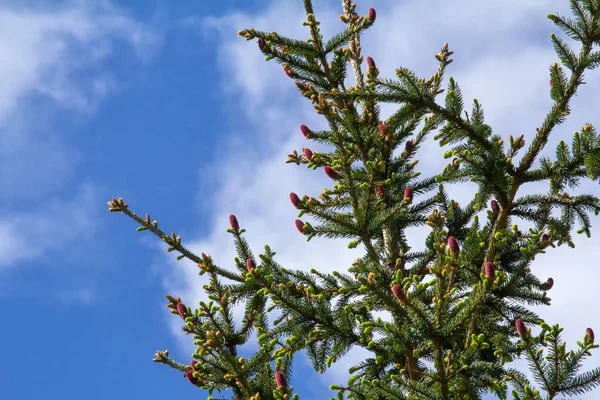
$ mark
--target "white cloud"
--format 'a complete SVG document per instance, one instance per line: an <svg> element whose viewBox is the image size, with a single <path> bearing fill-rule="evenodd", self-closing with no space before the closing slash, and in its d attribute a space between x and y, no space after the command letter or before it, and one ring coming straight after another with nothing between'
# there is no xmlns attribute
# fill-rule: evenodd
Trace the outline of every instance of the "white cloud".
<svg viewBox="0 0 600 400"><path fill-rule="evenodd" d="M359 252L346 249L344 244L318 239L306 244L293 226L295 212L287 199L290 190L315 196L330 183L320 171L315 172L282 163L291 150L314 145L303 140L297 128L302 122L317 129L326 125L313 111L307 101L299 96L292 81L285 77L278 64L265 62L255 43L249 43L235 35L235 31L249 27L302 39L309 35L301 23L303 12L300 1L292 2L273 2L258 14L234 13L222 18L188 18L181 24L187 28L194 27L207 39L218 43L218 62L223 72L223 86L234 109L232 116L245 120L240 131L229 132L230 141L221 144L218 168L202 171L201 191L203 200L211 210L212 220L207 222L210 229L195 240L187 240L192 249L211 254L216 263L224 267L231 267L234 253L230 238L225 232L228 214L235 213L248 231L246 237L257 253L267 242L278 254L278 259L286 268L344 270ZM478 98L486 111L487 121L502 137L524 135L529 141L549 109L548 67L556 59L548 35L558 31L545 16L550 12L568 13L568 1L558 4L549 0L480 2L471 0L450 3L439 0L432 2L409 1L405 2L388 1L375 3L379 16L376 25L366 33L362 42L363 54L373 56L384 76L392 76L396 67L407 66L426 78L435 71L436 65L433 55L447 41L455 54L446 76L454 76L462 88L468 111L473 97ZM598 229L592 239L576 239L577 250L564 247L550 251L534 264L534 271L542 278L552 276L557 283L550 293L554 306L539 311L551 323L560 322L566 329L563 336L572 344L582 337L584 328L600 320L599 310L590 306L586 293L591 293L600 275L590 264L597 250L592 244L600 233ZM586 122L600 123L594 110L600 102L600 74L593 70L573 103L573 112L566 123L557 128L544 154L552 155L558 138L568 138ZM188 301L205 298L195 267L182 263L168 282L169 288ZM420 157L420 168L425 174L439 171L447 162L439 158L444 151L430 140ZM340 7L334 8L316 7L317 17L326 36L343 28L337 19ZM449 189L454 198L464 204L473 193L462 186ZM342 381L347 371L345 367L340 371L333 370L326 373L323 382ZM581 185L577 192L598 193L597 185ZM352 352L340 365L350 365L357 356ZM359 12L366 14L366 2L359 2ZM600 365L598 354L587 366ZM386 105L384 110L388 115L394 108Z"/></svg>
<svg viewBox="0 0 600 400"><path fill-rule="evenodd" d="M119 88L120 82L106 67L117 45L125 45L142 62L148 61L160 47L160 36L152 27L139 23L124 10L115 8L108 1L56 3L51 7L38 7L29 3L7 1L0 5L0 113L0 201L0 267L14 266L20 261L41 257L49 251L59 248L95 229L90 220L96 201L93 182L74 182L71 178L81 156L69 146L66 136L53 128L57 110L67 110L73 115L90 116L105 97ZM63 193L66 183L70 188L68 194Z"/></svg>

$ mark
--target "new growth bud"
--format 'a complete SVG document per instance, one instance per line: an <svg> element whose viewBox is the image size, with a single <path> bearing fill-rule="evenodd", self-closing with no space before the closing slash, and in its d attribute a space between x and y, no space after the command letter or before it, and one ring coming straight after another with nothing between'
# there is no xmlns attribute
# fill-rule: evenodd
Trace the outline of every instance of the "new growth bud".
<svg viewBox="0 0 600 400"><path fill-rule="evenodd" d="M526 333L526 328L524 323L521 318L517 318L515 322L515 326L518 334L522 336L523 335Z"/></svg>
<svg viewBox="0 0 600 400"><path fill-rule="evenodd" d="M306 139L308 139L309 135L311 132L311 130L305 125L303 123L300 127L301 132Z"/></svg>
<svg viewBox="0 0 600 400"><path fill-rule="evenodd" d="M336 171L330 166L326 166L324 169L325 174L329 177L334 180L338 180L340 178L340 174Z"/></svg>
<svg viewBox="0 0 600 400"><path fill-rule="evenodd" d="M282 389L286 387L287 385L286 379L284 374L282 372L278 371L276 371L275 374L275 382L277 386L278 389Z"/></svg>
<svg viewBox="0 0 600 400"><path fill-rule="evenodd" d="M187 315L187 309L184 303L180 302L177 305L177 310L179 314L182 318L185 318Z"/></svg>
<svg viewBox="0 0 600 400"><path fill-rule="evenodd" d="M300 198L293 192L289 195L291 203L293 204L296 209L301 208L302 203Z"/></svg>
<svg viewBox="0 0 600 400"><path fill-rule="evenodd" d="M458 255L460 252L460 248L457 240L452 236L449 236L447 242L450 253Z"/></svg>

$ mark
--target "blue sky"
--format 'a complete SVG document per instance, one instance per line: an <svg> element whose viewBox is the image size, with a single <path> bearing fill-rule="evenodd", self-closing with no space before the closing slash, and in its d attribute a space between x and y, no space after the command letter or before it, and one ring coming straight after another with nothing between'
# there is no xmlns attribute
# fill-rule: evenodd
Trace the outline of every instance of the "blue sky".
<svg viewBox="0 0 600 400"><path fill-rule="evenodd" d="M178 232L194 251L210 253L220 266L231 266L234 250L226 230L228 214L237 214L256 253L268 242L278 253L279 261L288 268L344 269L361 251L348 251L343 243L320 241L305 242L292 225L296 214L286 198L290 191L315 195L330 183L322 174L283 164L286 153L308 146L297 129L302 122L316 129L325 125L295 90L278 65L264 62L255 45L237 37L236 31L250 26L303 39L301 1L121 1L30 1L4 0L0 5L0 188L0 300L3 352L1 395L9 399L61 398L116 399L204 396L177 372L151 361L156 350L168 348L176 360L187 362L192 351L190 338L178 333L180 321L166 312L164 293L180 296L190 305L204 297L195 265L176 261L152 235L135 232L135 223L120 215L107 213L106 203L112 196L123 197L138 214L150 213L165 230ZM547 35L556 31L545 17L548 12L566 11L567 0L504 1L499 3L459 0L453 12L442 0L436 0L435 15L419 1L359 1L359 13L374 5L378 10L378 23L363 39L364 55L372 55L387 77L401 64L429 77L436 67L433 55L447 40L455 54L450 73L457 78L467 99L479 98L496 133L531 136L551 104L548 93L548 66L556 60ZM598 253L593 244L594 239L577 241L577 254L562 248L538 261L539 276L554 276L553 307L539 312L550 321L566 325L565 337L571 341L580 339L586 327L600 319L599 309L573 312L586 306L586 291L593 290L600 274L584 262ZM362 354L357 351L322 377L299 361L292 381L303 399L329 398L328 385L345 380L347 367ZM589 121L598 124L597 105L600 101L600 73L593 71L575 101L570 119L550 142L550 147ZM338 1L319 2L316 9L326 36L340 30ZM438 146L425 147L421 163L424 172L443 169ZM462 187L452 192L458 201L467 201L470 193ZM583 185L581 190L598 194L598 186ZM414 231L415 245L423 239L425 231Z"/></svg>

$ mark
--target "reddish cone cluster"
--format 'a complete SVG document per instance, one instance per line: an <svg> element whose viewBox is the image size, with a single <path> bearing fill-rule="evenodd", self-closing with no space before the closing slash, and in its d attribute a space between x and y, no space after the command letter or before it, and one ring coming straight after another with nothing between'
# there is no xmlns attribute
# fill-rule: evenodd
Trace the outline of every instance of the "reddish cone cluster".
<svg viewBox="0 0 600 400"><path fill-rule="evenodd" d="M413 198L413 189L409 186L404 189L404 196L403 201L410 204L412 202Z"/></svg>
<svg viewBox="0 0 600 400"><path fill-rule="evenodd" d="M295 222L296 227L299 232L303 234L304 233L305 225L303 221L299 219L298 218Z"/></svg>
<svg viewBox="0 0 600 400"><path fill-rule="evenodd" d="M366 61L368 68L376 68L376 65L372 57L368 56L366 59Z"/></svg>
<svg viewBox="0 0 600 400"><path fill-rule="evenodd" d="M287 384L285 376L282 372L278 371L276 371L275 374L275 382L277 386L278 389L281 389L286 388Z"/></svg>
<svg viewBox="0 0 600 400"><path fill-rule="evenodd" d="M485 277L490 278L494 278L495 276L496 267L495 266L492 262L489 261L485 263L484 268L484 273Z"/></svg>
<svg viewBox="0 0 600 400"><path fill-rule="evenodd" d="M336 171L330 166L326 166L324 169L325 174L329 177L334 180L338 180L340 178L340 174Z"/></svg>
<svg viewBox="0 0 600 400"><path fill-rule="evenodd" d="M494 214L498 214L500 210L500 208L498 203L494 198L491 202L491 207L492 211Z"/></svg>
<svg viewBox="0 0 600 400"><path fill-rule="evenodd" d="M306 139L308 139L309 135L311 132L311 130L305 125L303 123L300 127L301 132Z"/></svg>
<svg viewBox="0 0 600 400"><path fill-rule="evenodd" d="M384 135L387 130L387 125L385 123L381 123L378 127L379 131Z"/></svg>
<svg viewBox="0 0 600 400"><path fill-rule="evenodd" d="M179 314L182 318L185 318L187 315L187 309L184 303L180 302L177 305L177 310Z"/></svg>
<svg viewBox="0 0 600 400"><path fill-rule="evenodd" d="M384 190L384 186L381 184L377 184L374 189L375 192L377 196L383 196L385 192Z"/></svg>
<svg viewBox="0 0 600 400"><path fill-rule="evenodd" d="M593 345L594 342L594 338L595 339L593 330L591 328L587 328L586 331L585 335Z"/></svg>
<svg viewBox="0 0 600 400"><path fill-rule="evenodd" d="M196 380L193 376L193 372L191 371L187 371L185 374L185 376L190 383L195 386L196 386Z"/></svg>
<svg viewBox="0 0 600 400"><path fill-rule="evenodd" d="M403 302L407 300L406 294L404 292L401 286L399 285L393 285L391 290L394 296L398 301Z"/></svg>
<svg viewBox="0 0 600 400"><path fill-rule="evenodd" d="M548 278L546 282L541 284L540 287L540 289L546 291L550 290L553 286L554 282L552 277Z"/></svg>
<svg viewBox="0 0 600 400"><path fill-rule="evenodd" d="M260 51L264 52L266 46L266 42L264 38L263 39L262 37L258 39L258 46L260 50Z"/></svg>
<svg viewBox="0 0 600 400"><path fill-rule="evenodd" d="M456 254L457 256L460 252L460 248L457 240L452 236L451 235L448 239L447 244L451 254Z"/></svg>
<svg viewBox="0 0 600 400"><path fill-rule="evenodd" d="M248 272L251 273L256 269L256 265L255 261L251 258L249 258L246 260L246 264Z"/></svg>
<svg viewBox="0 0 600 400"><path fill-rule="evenodd" d="M195 372L197 370L195 366L196 366L197 362L196 360L192 360L190 363L190 365Z"/></svg>
<svg viewBox="0 0 600 400"><path fill-rule="evenodd" d="M523 335L526 333L526 328L524 323L521 318L517 318L515 322L515 326L518 334L522 336Z"/></svg>
<svg viewBox="0 0 600 400"><path fill-rule="evenodd" d="M295 206L294 207L299 209L301 207L302 203L301 199L293 192L289 195L291 203Z"/></svg>
<svg viewBox="0 0 600 400"><path fill-rule="evenodd" d="M376 13L375 9L371 8L370 8L368 12L368 19L370 23L374 23L376 19Z"/></svg>
<svg viewBox="0 0 600 400"><path fill-rule="evenodd" d="M302 150L305 157L309 163L312 160L313 156L313 152L308 148L303 148Z"/></svg>
<svg viewBox="0 0 600 400"><path fill-rule="evenodd" d="M239 229L239 224L235 215L231 214L229 218L231 229L235 230L233 231L238 231Z"/></svg>

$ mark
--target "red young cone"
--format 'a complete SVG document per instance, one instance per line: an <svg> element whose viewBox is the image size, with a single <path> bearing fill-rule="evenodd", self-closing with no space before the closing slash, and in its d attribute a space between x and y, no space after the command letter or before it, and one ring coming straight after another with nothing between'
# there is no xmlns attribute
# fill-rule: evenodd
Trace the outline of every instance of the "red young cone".
<svg viewBox="0 0 600 400"><path fill-rule="evenodd" d="M312 160L313 156L313 152L308 148L303 148L302 150L305 157L309 163Z"/></svg>
<svg viewBox="0 0 600 400"><path fill-rule="evenodd" d="M197 367L195 367L197 363L197 361L196 360L192 360L190 363L190 365L195 372L196 368Z"/></svg>
<svg viewBox="0 0 600 400"><path fill-rule="evenodd" d="M524 322L520 319L522 318L517 318L515 322L515 326L518 334L522 336L523 335L526 333L526 328Z"/></svg>
<svg viewBox="0 0 600 400"><path fill-rule="evenodd" d="M551 79L549 83L550 85L551 90L553 87L553 82Z"/></svg>
<svg viewBox="0 0 600 400"><path fill-rule="evenodd" d="M239 225L236 216L232 214L229 218L231 228L236 231L240 230L239 229Z"/></svg>
<svg viewBox="0 0 600 400"><path fill-rule="evenodd" d="M324 169L325 174L329 177L334 180L338 180L340 178L340 174L336 171L330 166L326 166Z"/></svg>
<svg viewBox="0 0 600 400"><path fill-rule="evenodd" d="M372 57L368 56L366 59L366 61L368 68L375 68L376 66L374 61Z"/></svg>
<svg viewBox="0 0 600 400"><path fill-rule="evenodd" d="M278 371L276 371L275 374L275 382L277 386L278 389L281 389L286 387L287 385L286 379L284 374L282 372Z"/></svg>
<svg viewBox="0 0 600 400"><path fill-rule="evenodd" d="M285 73L288 77L291 77L291 75L293 71L292 69L288 67L284 67L283 69Z"/></svg>
<svg viewBox="0 0 600 400"><path fill-rule="evenodd" d="M383 196L385 192L384 187L382 184L377 184L374 189L375 193L379 196Z"/></svg>
<svg viewBox="0 0 600 400"><path fill-rule="evenodd" d="M291 203L293 204L295 208L300 208L302 204L301 199L293 192L289 195Z"/></svg>
<svg viewBox="0 0 600 400"><path fill-rule="evenodd" d="M298 218L295 222L296 227L299 232L303 234L304 233L305 225L303 221L299 219Z"/></svg>
<svg viewBox="0 0 600 400"><path fill-rule="evenodd" d="M484 275L488 278L494 278L495 274L496 267L495 266L493 263L488 261L488 262L485 263L484 268Z"/></svg>
<svg viewBox="0 0 600 400"><path fill-rule="evenodd" d="M185 318L187 315L187 309L184 303L180 302L177 305L177 310L179 314L182 318Z"/></svg>
<svg viewBox="0 0 600 400"><path fill-rule="evenodd" d="M494 199L491 202L491 208L493 213L495 214L499 213L500 209L498 202Z"/></svg>
<svg viewBox="0 0 600 400"><path fill-rule="evenodd" d="M543 242L547 242L549 239L549 235L545 233L544 233L541 238L542 243Z"/></svg>
<svg viewBox="0 0 600 400"><path fill-rule="evenodd" d="M594 343L594 333L592 329L591 328L587 328L586 331L585 336L589 339L592 344Z"/></svg>
<svg viewBox="0 0 600 400"><path fill-rule="evenodd" d="M264 38L263 39L262 37L258 39L258 46L260 50L260 51L264 52L266 46L266 42Z"/></svg>
<svg viewBox="0 0 600 400"><path fill-rule="evenodd" d="M300 127L301 132L306 139L308 139L309 135L311 132L311 130L305 125L303 123Z"/></svg>
<svg viewBox="0 0 600 400"><path fill-rule="evenodd" d="M413 198L413 189L409 186L404 189L404 196L403 201L410 204L412 202Z"/></svg>
<svg viewBox="0 0 600 400"><path fill-rule="evenodd" d="M368 19L370 23L374 23L376 19L376 12L374 8L370 8L368 12Z"/></svg>
<svg viewBox="0 0 600 400"><path fill-rule="evenodd" d="M449 236L447 241L449 250L451 254L457 254L457 256L460 252L460 248L457 240L452 236Z"/></svg>
<svg viewBox="0 0 600 400"><path fill-rule="evenodd" d="M392 286L392 292L394 296L398 301L402 302L406 301L407 297L402 288L400 285L396 285Z"/></svg>
<svg viewBox="0 0 600 400"><path fill-rule="evenodd" d="M190 383L195 386L196 385L196 381L194 377L193 376L193 372L191 371L187 371L185 374L185 376Z"/></svg>
<svg viewBox="0 0 600 400"><path fill-rule="evenodd" d="M248 258L246 261L246 264L248 272L252 273L255 269L256 268L256 264L254 260L252 258Z"/></svg>
<svg viewBox="0 0 600 400"><path fill-rule="evenodd" d="M410 140L405 143L405 152L409 155L411 154L414 149L414 145L412 140Z"/></svg>
<svg viewBox="0 0 600 400"><path fill-rule="evenodd" d="M553 278L549 277L546 282L541 284L540 287L540 289L546 291L550 290L553 286L554 280L553 282Z"/></svg>
<svg viewBox="0 0 600 400"><path fill-rule="evenodd" d="M384 123L383 123L378 126L379 131L383 134L385 134L385 133L387 129L387 125Z"/></svg>

